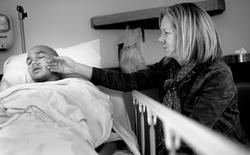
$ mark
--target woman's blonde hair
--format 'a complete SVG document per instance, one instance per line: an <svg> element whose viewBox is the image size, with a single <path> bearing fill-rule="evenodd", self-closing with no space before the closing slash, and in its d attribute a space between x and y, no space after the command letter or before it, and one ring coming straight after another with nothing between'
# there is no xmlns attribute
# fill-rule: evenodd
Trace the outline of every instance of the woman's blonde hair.
<svg viewBox="0 0 250 155"><path fill-rule="evenodd" d="M161 24L162 19L164 16L168 16L176 31L177 37L176 46L176 50L183 60L184 65L191 60L195 60L197 64L203 63L208 61L212 61L221 57L222 53L220 40L216 29L208 13L196 5L192 3L180 3L166 8L162 11L160 15L159 22Z"/></svg>

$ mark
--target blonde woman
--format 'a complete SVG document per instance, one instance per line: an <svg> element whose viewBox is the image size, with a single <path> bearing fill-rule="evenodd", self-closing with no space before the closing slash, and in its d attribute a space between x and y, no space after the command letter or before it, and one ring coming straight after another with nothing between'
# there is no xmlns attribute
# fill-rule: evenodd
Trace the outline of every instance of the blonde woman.
<svg viewBox="0 0 250 155"><path fill-rule="evenodd" d="M161 12L159 21L161 33L159 40L162 46L166 56L161 60L145 69L132 73L127 74L119 72L96 68L77 63L70 59L65 57L56 57L48 61L47 67L53 72L66 73L76 73L88 79L95 84L114 89L123 91L142 90L158 87L160 101L166 106L206 126L211 129L228 137L239 144L248 145L248 139L240 124L239 115L239 111L237 105L238 98L237 91L230 68L220 59L222 54L221 43L216 29L209 15L203 9L192 3L181 3L166 8ZM157 150L159 155L168 154L164 142L164 136L161 123L159 132L160 134L159 143ZM178 151L178 154L195 154L197 153L184 143Z"/></svg>

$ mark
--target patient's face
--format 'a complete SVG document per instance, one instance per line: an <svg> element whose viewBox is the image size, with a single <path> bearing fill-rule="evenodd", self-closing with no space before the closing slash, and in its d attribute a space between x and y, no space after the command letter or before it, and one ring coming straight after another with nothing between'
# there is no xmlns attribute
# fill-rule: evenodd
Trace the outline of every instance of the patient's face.
<svg viewBox="0 0 250 155"><path fill-rule="evenodd" d="M31 77L34 81L35 82L56 81L55 80L60 80L60 77L55 73L50 72L46 67L47 60L53 57L54 56L58 56L56 52L52 49L48 47L43 45L39 45L34 47L28 52L26 62L28 66L28 70Z"/></svg>

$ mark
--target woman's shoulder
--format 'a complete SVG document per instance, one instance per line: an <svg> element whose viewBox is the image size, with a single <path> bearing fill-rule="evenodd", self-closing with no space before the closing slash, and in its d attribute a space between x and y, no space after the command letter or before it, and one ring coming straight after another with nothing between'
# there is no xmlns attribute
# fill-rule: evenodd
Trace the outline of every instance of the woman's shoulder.
<svg viewBox="0 0 250 155"><path fill-rule="evenodd" d="M232 72L230 68L223 60L219 59L217 60L216 60L212 62L211 62L207 65L206 65L205 69L207 73L208 74L212 76L212 75L217 74L217 75L219 74L224 77L226 76L227 77L231 77L231 78L233 77Z"/></svg>
<svg viewBox="0 0 250 155"><path fill-rule="evenodd" d="M211 70L222 70L231 72L231 70L229 66L222 60L220 59L218 59L214 61L209 63L206 68L210 69Z"/></svg>

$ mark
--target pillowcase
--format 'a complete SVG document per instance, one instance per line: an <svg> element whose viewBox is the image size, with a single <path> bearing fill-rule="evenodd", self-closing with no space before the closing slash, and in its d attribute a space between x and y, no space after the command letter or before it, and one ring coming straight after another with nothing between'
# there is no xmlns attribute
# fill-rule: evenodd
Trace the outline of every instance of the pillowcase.
<svg viewBox="0 0 250 155"><path fill-rule="evenodd" d="M1 91L2 91L12 86L20 84L31 83L33 82L28 72L28 67L26 63L27 53L23 53L23 54L14 55L8 58L5 62L3 68L3 76L1 82ZM96 39L91 41L72 46L67 48L63 48L55 49L59 56L66 56L72 59L77 62L85 64L91 66L101 68L100 44L100 39ZM78 75L74 74L66 74L62 76L64 77L62 78L73 77L79 77Z"/></svg>

